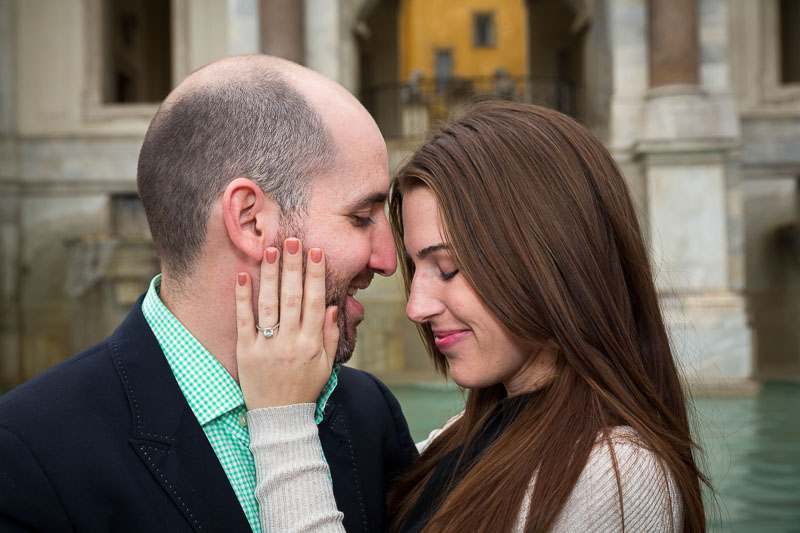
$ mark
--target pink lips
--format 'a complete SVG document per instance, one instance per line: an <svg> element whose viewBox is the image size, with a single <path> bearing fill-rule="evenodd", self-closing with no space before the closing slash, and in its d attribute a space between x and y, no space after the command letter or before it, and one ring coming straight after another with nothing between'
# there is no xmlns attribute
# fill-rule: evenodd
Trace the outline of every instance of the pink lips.
<svg viewBox="0 0 800 533"><path fill-rule="evenodd" d="M469 334L471 330L452 330L448 331L434 331L435 341L436 346L440 349L445 349L454 345L459 342Z"/></svg>

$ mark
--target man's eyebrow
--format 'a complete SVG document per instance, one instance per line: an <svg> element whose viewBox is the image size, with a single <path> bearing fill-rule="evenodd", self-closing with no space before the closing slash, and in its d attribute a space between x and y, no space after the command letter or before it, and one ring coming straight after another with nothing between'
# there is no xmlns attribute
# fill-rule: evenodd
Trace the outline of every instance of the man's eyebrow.
<svg viewBox="0 0 800 533"><path fill-rule="evenodd" d="M429 255L435 252L442 250L450 250L451 248L449 244L443 243L433 245L429 246L421 250L416 254L419 259L423 259Z"/></svg>
<svg viewBox="0 0 800 533"><path fill-rule="evenodd" d="M383 192L374 192L367 195L356 200L351 204L347 206L347 210L356 210L363 209L377 203L385 203L387 199L387 194Z"/></svg>

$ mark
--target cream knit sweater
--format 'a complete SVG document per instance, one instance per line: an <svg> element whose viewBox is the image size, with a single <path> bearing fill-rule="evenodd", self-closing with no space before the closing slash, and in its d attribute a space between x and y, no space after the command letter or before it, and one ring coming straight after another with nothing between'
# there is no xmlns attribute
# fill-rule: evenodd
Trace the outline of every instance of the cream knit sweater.
<svg viewBox="0 0 800 533"><path fill-rule="evenodd" d="M327 464L324 460L314 419L314 404L300 404L282 407L259 409L248 412L248 424L257 473L256 496L259 502L262 532L306 532L343 533L342 515L336 507ZM681 532L683 506L674 481L656 456L642 446L633 430L622 428L614 431L610 443L599 441L591 453L586 466L552 531L559 533L576 532L614 532L622 530L622 518L619 507L619 492L609 446L613 446L620 473L626 532ZM529 509L530 495L535 484L534 475L512 532L522 532ZM422 448L442 431L438 430L417 447Z"/></svg>

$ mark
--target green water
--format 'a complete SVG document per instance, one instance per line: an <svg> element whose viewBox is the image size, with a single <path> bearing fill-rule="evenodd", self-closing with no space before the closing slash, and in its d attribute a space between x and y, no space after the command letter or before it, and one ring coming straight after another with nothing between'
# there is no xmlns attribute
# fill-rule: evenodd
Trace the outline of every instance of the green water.
<svg viewBox="0 0 800 533"><path fill-rule="evenodd" d="M747 533L800 533L800 383L767 383L756 396L699 397L692 400L692 418L696 437L703 449L702 467L712 480L716 494L707 506L709 531L728 531ZM392 390L402 405L415 441L421 440L463 407L463 399L458 389L432 386L392 386Z"/></svg>

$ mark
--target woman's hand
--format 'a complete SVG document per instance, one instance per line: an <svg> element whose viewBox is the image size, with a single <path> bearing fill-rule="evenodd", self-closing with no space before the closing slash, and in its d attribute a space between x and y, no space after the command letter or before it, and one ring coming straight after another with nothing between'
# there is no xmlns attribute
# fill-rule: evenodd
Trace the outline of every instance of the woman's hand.
<svg viewBox="0 0 800 533"><path fill-rule="evenodd" d="M239 381L248 410L302 403L315 403L322 389L329 379L338 343L337 307L325 308L325 259L322 249L314 248L309 251L306 264L305 287L303 283L301 242L291 237L284 242L280 305L278 299L279 252L275 247L265 250L261 266L260 287L258 303L259 325L262 329L280 324L269 337L256 330L253 314L251 280L246 273L238 273L236 287L237 341L237 356Z"/></svg>

